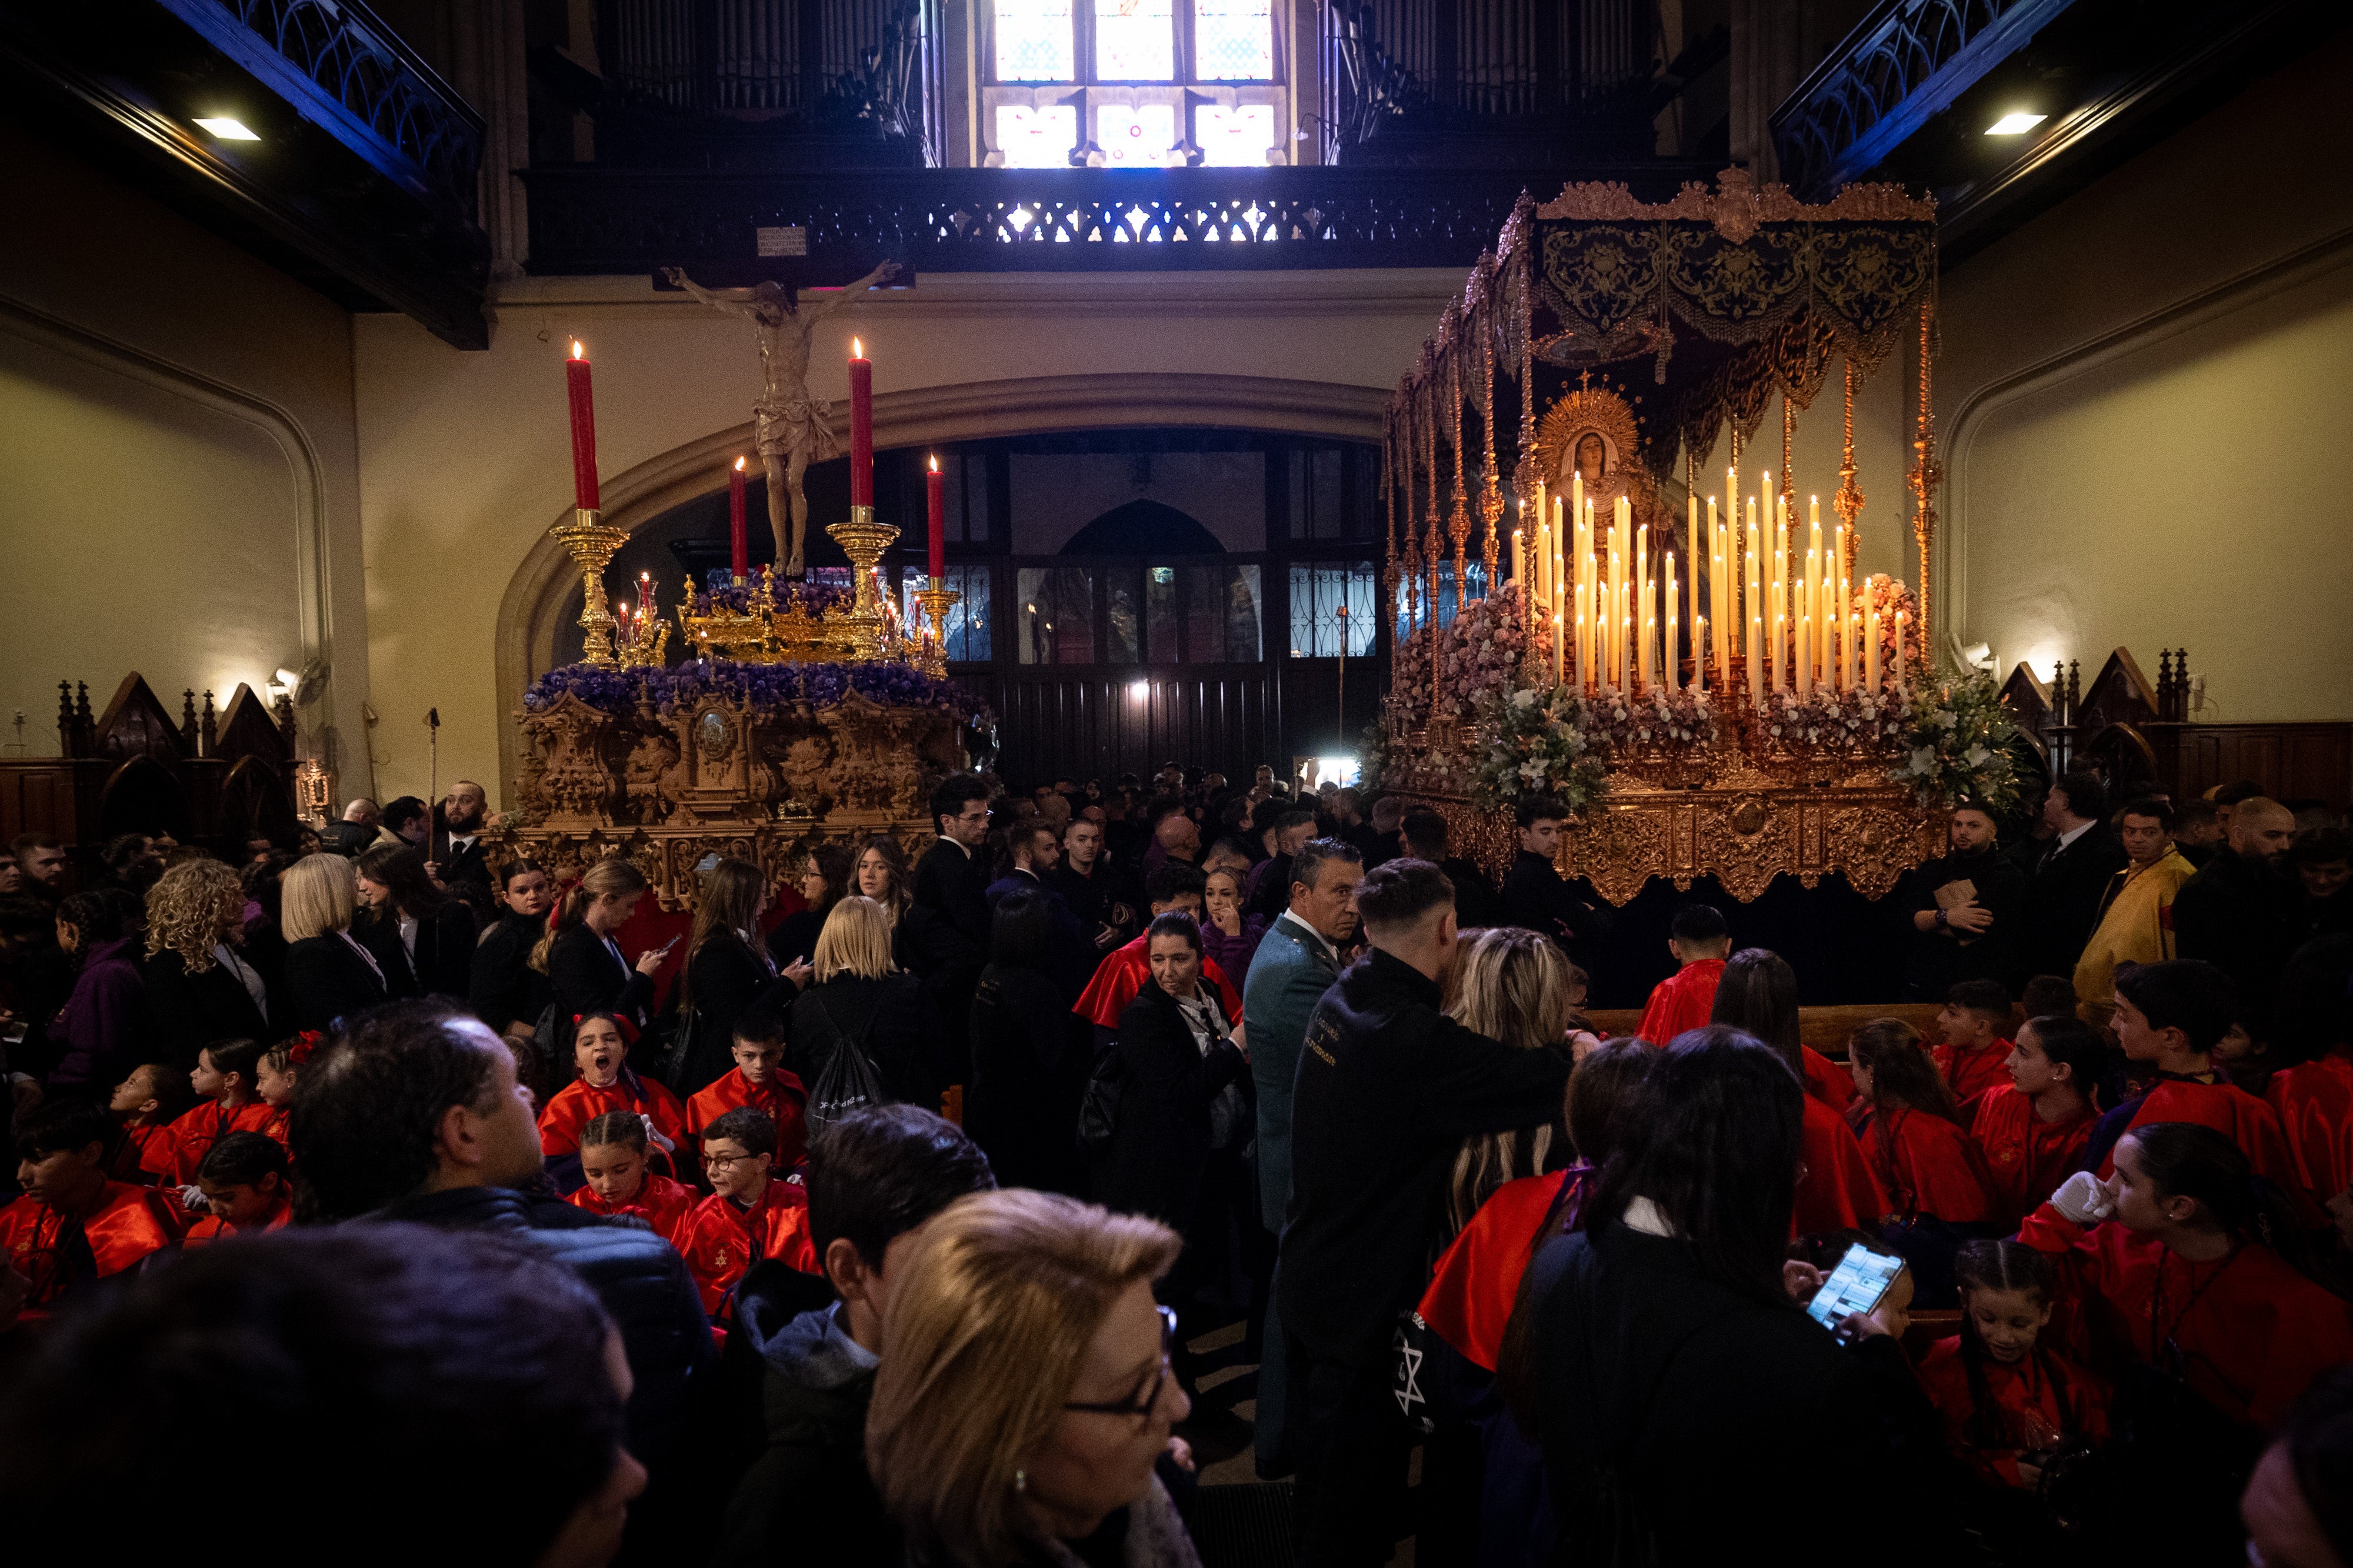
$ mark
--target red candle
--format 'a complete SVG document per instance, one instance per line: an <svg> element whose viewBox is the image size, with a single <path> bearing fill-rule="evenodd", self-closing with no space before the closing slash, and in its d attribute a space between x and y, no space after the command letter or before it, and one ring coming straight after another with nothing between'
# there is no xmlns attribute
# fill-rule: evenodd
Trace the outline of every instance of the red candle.
<svg viewBox="0 0 2353 1568"><path fill-rule="evenodd" d="M730 474L729 500L730 514L731 570L734 582L740 585L747 580L749 575L746 522L746 486L745 459L740 457L735 461Z"/></svg>
<svg viewBox="0 0 2353 1568"><path fill-rule="evenodd" d="M850 458L851 504L854 508L873 506L872 456L872 366L863 355L861 341L853 337L852 354L849 362L851 426Z"/></svg>
<svg viewBox="0 0 2353 1568"><path fill-rule="evenodd" d="M932 457L926 477L929 530L929 587L942 587L944 570L944 479L936 457Z"/></svg>
<svg viewBox="0 0 2353 1568"><path fill-rule="evenodd" d="M575 507L594 511L600 509L590 366L581 343L575 340L566 364L575 488Z"/></svg>

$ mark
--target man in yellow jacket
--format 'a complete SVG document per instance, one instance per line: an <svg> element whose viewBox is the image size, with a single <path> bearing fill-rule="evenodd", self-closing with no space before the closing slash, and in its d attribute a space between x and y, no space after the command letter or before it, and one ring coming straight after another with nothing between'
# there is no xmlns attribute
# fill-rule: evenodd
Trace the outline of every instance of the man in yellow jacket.
<svg viewBox="0 0 2353 1568"><path fill-rule="evenodd" d="M2119 814L2118 837L2128 856L2127 868L2116 873L2105 891L2095 929L2079 961L2073 978L2082 1019L2104 1029L2114 1009L2114 974L2125 963L2160 962L2176 956L2171 908L2180 888L2196 869L2171 844L2172 808L2162 799L2144 798L2126 805Z"/></svg>

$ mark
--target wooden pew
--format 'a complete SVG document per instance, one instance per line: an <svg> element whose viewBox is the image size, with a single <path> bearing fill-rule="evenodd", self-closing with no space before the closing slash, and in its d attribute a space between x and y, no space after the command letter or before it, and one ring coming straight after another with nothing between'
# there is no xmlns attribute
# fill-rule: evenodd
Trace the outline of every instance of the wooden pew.
<svg viewBox="0 0 2353 1568"><path fill-rule="evenodd" d="M1871 1020L1892 1016L1908 1023L1932 1045L1937 1041L1935 1021L1941 1005L1936 1003L1849 1004L1799 1008L1801 1043L1834 1060L1845 1059L1847 1039L1854 1029ZM1596 1009L1588 1015L1599 1030L1612 1037L1634 1034L1641 1021L1641 1009Z"/></svg>

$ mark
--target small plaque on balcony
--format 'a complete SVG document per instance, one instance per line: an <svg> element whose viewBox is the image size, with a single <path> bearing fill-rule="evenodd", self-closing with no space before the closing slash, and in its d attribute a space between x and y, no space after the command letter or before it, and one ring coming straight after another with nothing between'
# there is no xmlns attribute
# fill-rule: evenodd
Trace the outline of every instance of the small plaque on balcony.
<svg viewBox="0 0 2353 1568"><path fill-rule="evenodd" d="M756 254L761 258L805 257L808 254L807 231L805 226L755 226Z"/></svg>

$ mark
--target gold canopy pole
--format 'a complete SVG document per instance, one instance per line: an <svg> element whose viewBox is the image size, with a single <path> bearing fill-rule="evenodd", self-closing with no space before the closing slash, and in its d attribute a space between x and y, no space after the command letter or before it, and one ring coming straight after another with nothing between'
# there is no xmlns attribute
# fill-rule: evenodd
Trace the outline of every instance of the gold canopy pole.
<svg viewBox="0 0 2353 1568"><path fill-rule="evenodd" d="M1855 482L1858 470L1854 462L1853 432L1854 368L1852 359L1842 362L1843 395L1843 429L1840 487L1833 499L1833 509L1845 526L1844 572L1849 578L1855 577L1858 554L1858 518L1866 500Z"/></svg>
<svg viewBox="0 0 2353 1568"><path fill-rule="evenodd" d="M1933 303L1925 298L1921 305L1919 354L1919 405L1915 447L1917 459L1910 480L1917 506L1915 529L1919 555L1918 622L1924 675L1934 667L1933 643L1930 639L1931 613L1931 571L1936 517L1932 496L1941 480L1941 468L1933 457L1933 420L1930 403L1930 357Z"/></svg>

